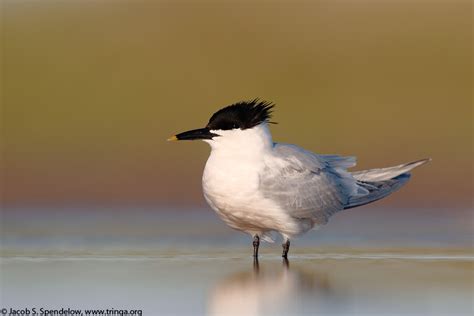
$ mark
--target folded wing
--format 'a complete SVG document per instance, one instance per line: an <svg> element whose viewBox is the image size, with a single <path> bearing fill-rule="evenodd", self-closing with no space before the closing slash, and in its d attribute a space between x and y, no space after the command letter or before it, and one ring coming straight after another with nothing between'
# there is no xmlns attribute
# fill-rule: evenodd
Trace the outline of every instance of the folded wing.
<svg viewBox="0 0 474 316"><path fill-rule="evenodd" d="M274 144L274 156L266 163L265 169L260 178L260 189L265 196L273 200L293 218L312 219L315 224L321 225L327 223L328 219L335 213L342 210L370 203L385 197L397 190L409 180L410 176L408 171L429 161L426 159L393 167L360 171L350 173L346 169L355 166L356 162L355 157L345 157L334 155L317 155L294 145L284 144Z"/></svg>
<svg viewBox="0 0 474 316"><path fill-rule="evenodd" d="M262 174L260 180L260 189L264 195L274 201L292 217L304 219L310 218L318 225L326 224L330 216L345 208L351 196L358 196L367 195L368 191L357 183L350 173L345 169L355 165L355 158L330 155L316 155L297 146L286 144L275 144L273 157L266 166L266 170Z"/></svg>

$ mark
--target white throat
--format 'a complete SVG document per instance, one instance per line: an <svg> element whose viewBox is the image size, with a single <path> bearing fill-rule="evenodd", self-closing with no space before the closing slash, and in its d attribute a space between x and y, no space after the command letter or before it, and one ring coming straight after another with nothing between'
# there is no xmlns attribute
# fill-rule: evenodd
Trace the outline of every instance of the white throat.
<svg viewBox="0 0 474 316"><path fill-rule="evenodd" d="M258 190L259 180L259 176L264 167L264 157L271 152L273 145L271 134L266 123L263 123L250 129L242 130L213 130L212 132L221 136L214 137L213 140L205 140L210 144L212 149L205 168L203 176L203 185L205 196L220 195L233 196L231 197L250 195Z"/></svg>

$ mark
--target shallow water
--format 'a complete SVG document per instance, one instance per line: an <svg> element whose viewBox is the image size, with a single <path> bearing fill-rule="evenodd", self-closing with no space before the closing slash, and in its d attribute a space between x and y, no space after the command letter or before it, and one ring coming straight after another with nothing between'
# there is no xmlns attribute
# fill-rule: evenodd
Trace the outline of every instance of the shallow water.
<svg viewBox="0 0 474 316"><path fill-rule="evenodd" d="M472 297L472 256L444 256L440 258L418 255L385 254L382 258L374 254L361 254L335 253L318 257L299 254L292 256L288 265L275 255L263 256L256 265L246 253L240 251L232 253L222 253L210 256L204 253L182 255L110 257L3 258L1 263L2 277L2 305L56 308L66 307L83 308L140 309L146 315L316 315L324 314L391 315L469 315L473 312Z"/></svg>
<svg viewBox="0 0 474 316"><path fill-rule="evenodd" d="M211 212L196 211L184 212L155 212L148 210L42 210L5 210L2 214L0 277L1 281L1 307L58 309L63 308L132 310L142 310L144 315L473 315L474 276L470 226L461 221L419 210L386 212L379 218L375 209L335 216L329 225L293 242L288 264L280 258L281 245L262 243L259 263L253 262L249 237L226 228Z"/></svg>

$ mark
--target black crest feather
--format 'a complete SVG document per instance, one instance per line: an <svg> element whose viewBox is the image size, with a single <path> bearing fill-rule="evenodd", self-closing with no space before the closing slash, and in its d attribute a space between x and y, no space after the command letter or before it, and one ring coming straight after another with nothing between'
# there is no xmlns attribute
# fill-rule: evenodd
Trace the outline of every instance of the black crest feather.
<svg viewBox="0 0 474 316"><path fill-rule="evenodd" d="M221 109L212 115L207 126L210 130L216 130L245 129L251 128L264 122L269 122L274 105L270 102L257 99L249 101L242 101L228 106Z"/></svg>

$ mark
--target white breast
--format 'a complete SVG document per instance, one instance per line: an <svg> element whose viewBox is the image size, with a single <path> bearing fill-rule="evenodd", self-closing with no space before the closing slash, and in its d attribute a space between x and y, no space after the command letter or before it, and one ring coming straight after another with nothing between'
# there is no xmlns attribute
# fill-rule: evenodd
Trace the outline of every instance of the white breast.
<svg viewBox="0 0 474 316"><path fill-rule="evenodd" d="M265 155L270 154L273 146L270 133L264 124L248 130L212 131L223 136L215 137L213 141L208 141L211 145L212 150L204 171L202 184L205 198L209 204L226 223L233 228L252 234L262 234L270 230L284 231L292 225L292 221L274 202L263 197L259 190L260 176L264 169Z"/></svg>
<svg viewBox="0 0 474 316"><path fill-rule="evenodd" d="M236 208L243 208L247 209L252 207L253 202L261 197L258 192L259 178L259 173L261 169L261 164L257 161L243 161L232 155L223 155L222 153L213 151L207 161L203 176L203 189L205 197L211 202L211 206L221 209Z"/></svg>

